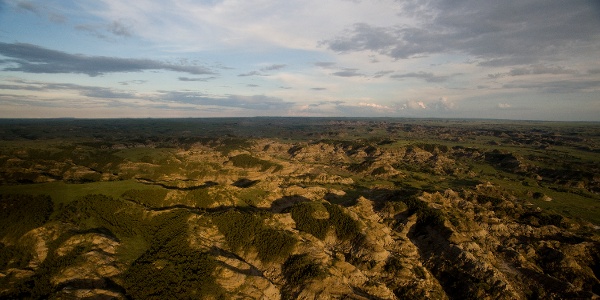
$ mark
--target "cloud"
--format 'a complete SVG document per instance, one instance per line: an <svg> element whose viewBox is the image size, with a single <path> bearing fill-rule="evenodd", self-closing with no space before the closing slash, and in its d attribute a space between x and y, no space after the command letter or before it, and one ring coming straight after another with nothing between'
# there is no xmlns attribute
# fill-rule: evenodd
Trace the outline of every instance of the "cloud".
<svg viewBox="0 0 600 300"><path fill-rule="evenodd" d="M542 81L538 82L534 81L516 81L509 83L503 85L503 88L512 89L516 89L537 90L549 93L576 93L600 91L600 80L571 80L549 81Z"/></svg>
<svg viewBox="0 0 600 300"><path fill-rule="evenodd" d="M244 73L238 74L239 77L259 76L268 76L268 74L263 73L266 72L283 69L288 65L284 64L274 64L262 68L258 71L255 70Z"/></svg>
<svg viewBox="0 0 600 300"><path fill-rule="evenodd" d="M431 103L430 107L435 110L446 111L453 110L455 107L455 103L448 100L448 98L444 96L445 97L440 97L438 100Z"/></svg>
<svg viewBox="0 0 600 300"><path fill-rule="evenodd" d="M136 98L135 94L129 92L115 91L114 89L101 87L89 87L85 88L79 88L82 95L93 98L100 98L104 99L108 98L121 99L131 99Z"/></svg>
<svg viewBox="0 0 600 300"><path fill-rule="evenodd" d="M261 71L268 71L279 70L284 68L288 65L284 64L274 64L263 68L261 68Z"/></svg>
<svg viewBox="0 0 600 300"><path fill-rule="evenodd" d="M509 109L513 106L511 104L505 103L498 103L497 108L504 109Z"/></svg>
<svg viewBox="0 0 600 300"><path fill-rule="evenodd" d="M108 24L79 24L74 27L77 30L86 32L98 38L106 40L113 41L111 37L115 36L119 37L128 38L134 36L131 30L131 26L127 25L121 21L113 21Z"/></svg>
<svg viewBox="0 0 600 300"><path fill-rule="evenodd" d="M73 91L83 96L94 98L113 98L128 99L135 98L136 94L126 91L118 90L110 88L102 87L81 85L69 83L54 83L31 81L16 79L10 80L11 84L0 84L0 89L7 90L34 91Z"/></svg>
<svg viewBox="0 0 600 300"><path fill-rule="evenodd" d="M313 64L319 67L329 69L329 68L333 68L336 64L335 62L317 62Z"/></svg>
<svg viewBox="0 0 600 300"><path fill-rule="evenodd" d="M322 91L327 90L327 88L321 87L315 87L311 88L311 90L318 91Z"/></svg>
<svg viewBox="0 0 600 300"><path fill-rule="evenodd" d="M394 71L386 70L388 71L380 71L376 72L373 76L373 78L380 78L389 74L394 73Z"/></svg>
<svg viewBox="0 0 600 300"><path fill-rule="evenodd" d="M358 72L358 69L349 68L345 68L340 71L335 72L330 75L332 75L342 77L362 77L366 75Z"/></svg>
<svg viewBox="0 0 600 300"><path fill-rule="evenodd" d="M544 74L554 74L552 75L561 74L574 74L577 72L574 70L565 69L565 68L561 66L556 66L540 64L532 65L528 67L513 68L508 74L512 76L527 75L533 74L537 75Z"/></svg>
<svg viewBox="0 0 600 300"><path fill-rule="evenodd" d="M108 25L108 31L112 33L117 36L127 37L131 37L132 35L129 26L127 26L121 22L117 21L113 21L112 23Z"/></svg>
<svg viewBox="0 0 600 300"><path fill-rule="evenodd" d="M13 1L17 4L11 3L10 4L14 5L16 11L21 13L26 12L32 13L40 16L44 16L48 18L51 22L58 23L63 23L66 21L66 17L63 15L54 11L45 5L41 5L34 3L31 1L26 1L23 0L19 1ZM5 5L4 1L0 1L0 12L2 12L3 5Z"/></svg>
<svg viewBox="0 0 600 300"><path fill-rule="evenodd" d="M33 13L38 14L40 13L40 9L32 3L28 1L19 1L17 4L17 8L24 11L28 11Z"/></svg>
<svg viewBox="0 0 600 300"><path fill-rule="evenodd" d="M147 80L130 80L128 81L123 81L119 82L120 85L124 85L137 84L142 84L147 82Z"/></svg>
<svg viewBox="0 0 600 300"><path fill-rule="evenodd" d="M382 105L375 103L360 102L359 101L358 106L362 107L366 107L378 110L391 110L393 109L388 106Z"/></svg>
<svg viewBox="0 0 600 300"><path fill-rule="evenodd" d="M501 3L470 0L460 0L451 2L441 1L403 1L400 16L419 21L415 22L402 22L399 17L397 25L377 26L364 22L355 24L330 39L322 40L319 44L336 52L343 53L359 51L370 51L398 59L403 59L425 55L454 53L468 55L477 59L479 64L489 66L529 64L552 60L557 57L569 58L574 49L588 49L592 53L600 50L600 20L597 5L590 1L565 2L560 0L508 0Z"/></svg>
<svg viewBox="0 0 600 300"><path fill-rule="evenodd" d="M206 82L218 78L216 77L212 76L210 77L198 78L182 77L178 77L179 82L180 81L191 82Z"/></svg>
<svg viewBox="0 0 600 300"><path fill-rule="evenodd" d="M517 67L513 68L509 71L504 73L500 73L488 74L488 78L495 79L504 77L509 76L514 77L512 76L535 75L552 75L571 74L575 74L579 73L576 70L568 69L562 66L542 64L537 64L524 67Z"/></svg>
<svg viewBox="0 0 600 300"><path fill-rule="evenodd" d="M447 76L439 76L432 74L434 73L426 72L409 72L411 73L397 74L391 75L390 78L398 79L409 78L416 78L425 80L427 82L436 83L443 82L447 81L449 77Z"/></svg>
<svg viewBox="0 0 600 300"><path fill-rule="evenodd" d="M257 71L250 71L250 72L239 74L237 75L240 77L258 76L265 76L265 75Z"/></svg>
<svg viewBox="0 0 600 300"><path fill-rule="evenodd" d="M93 77L107 73L126 72L138 72L148 70L165 70L192 74L196 75L205 74L215 74L211 70L203 66L179 64L173 64L154 60L146 59L121 58L101 56L88 56L77 54L70 54L65 52L43 48L35 45L20 43L9 44L0 42L0 54L10 59L0 59L0 64L9 65L4 67L3 71L18 71L28 73L77 73L86 74Z"/></svg>
<svg viewBox="0 0 600 300"><path fill-rule="evenodd" d="M179 103L191 104L241 108L255 110L269 110L282 111L290 108L295 104L292 102L286 102L279 98L270 97L263 95L246 96L240 95L223 95L225 96L210 95L198 92L188 91L162 91L161 95L158 96L158 99L171 101Z"/></svg>

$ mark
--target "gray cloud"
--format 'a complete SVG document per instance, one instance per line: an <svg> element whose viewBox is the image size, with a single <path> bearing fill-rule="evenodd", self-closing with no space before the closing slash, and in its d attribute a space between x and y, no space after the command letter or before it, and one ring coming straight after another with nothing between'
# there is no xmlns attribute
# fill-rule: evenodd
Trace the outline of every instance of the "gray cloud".
<svg viewBox="0 0 600 300"><path fill-rule="evenodd" d="M331 101L320 101L316 103L312 103L307 106L313 107L328 106L337 106L342 105L346 103L345 101L337 100L333 100Z"/></svg>
<svg viewBox="0 0 600 300"><path fill-rule="evenodd" d="M598 4L591 1L533 0L509 0L500 2L471 0L445 1L415 1L403 1L403 15L415 18L423 22L418 26L403 24L386 27L378 27L363 23L356 24L333 38L319 42L335 52L371 51L399 59L441 53L456 53L465 54L475 57L481 65L507 65L532 64L551 60L556 57L568 57L574 49L600 49L600 22Z"/></svg>
<svg viewBox="0 0 600 300"><path fill-rule="evenodd" d="M263 76L265 75L257 71L250 71L250 72L239 74L237 75L240 77L259 76Z"/></svg>
<svg viewBox="0 0 600 300"><path fill-rule="evenodd" d="M210 80L216 79L217 77L212 76L210 77L198 78L182 77L178 77L179 82L180 81L193 82L206 82Z"/></svg>
<svg viewBox="0 0 600 300"><path fill-rule="evenodd" d="M80 24L73 27L78 30L86 32L90 34L95 37L111 41L114 40L110 37L114 36L126 38L133 36L132 32L129 25L127 25L121 21L114 21L109 24Z"/></svg>
<svg viewBox="0 0 600 300"><path fill-rule="evenodd" d="M361 73L360 72L359 74L358 69L349 68L345 68L340 71L332 73L331 75L342 77L361 77L366 75Z"/></svg>
<svg viewBox="0 0 600 300"><path fill-rule="evenodd" d="M238 74L239 77L259 76L268 76L268 74L262 73L277 70L279 70L284 68L288 65L284 64L274 64L262 68L258 71L252 71L245 73Z"/></svg>
<svg viewBox="0 0 600 300"><path fill-rule="evenodd" d="M122 81L118 83L121 85L138 84L142 84L147 82L147 80L132 80L128 81Z"/></svg>
<svg viewBox="0 0 600 300"><path fill-rule="evenodd" d="M73 27L78 30L89 33L91 35L101 39L108 39L108 36L101 32L97 26L89 24L80 24Z"/></svg>
<svg viewBox="0 0 600 300"><path fill-rule="evenodd" d="M110 88L64 83L51 83L21 80L11 80L11 84L0 84L0 89L7 90L46 91L67 90L74 91L83 96L94 98L120 98L127 99L136 98L135 94L125 91L117 90Z"/></svg>
<svg viewBox="0 0 600 300"><path fill-rule="evenodd" d="M284 64L274 64L263 68L261 68L261 71L268 71L279 70L284 68L288 65Z"/></svg>
<svg viewBox="0 0 600 300"><path fill-rule="evenodd" d="M573 74L579 73L575 70L565 68L561 66L540 64L536 64L525 67L517 67L513 68L509 71L504 73L500 73L488 74L488 78L492 79L496 79L509 76L512 77L516 76L531 75L550 75Z"/></svg>
<svg viewBox="0 0 600 300"><path fill-rule="evenodd" d="M315 87L311 88L311 90L318 91L322 91L327 90L327 88L319 87Z"/></svg>
<svg viewBox="0 0 600 300"><path fill-rule="evenodd" d="M533 74L537 75L546 74L554 74L552 75L561 74L573 74L578 73L574 70L567 69L561 66L556 66L539 64L537 65L532 65L528 67L521 67L512 69L507 73L511 76L528 75Z"/></svg>
<svg viewBox="0 0 600 300"><path fill-rule="evenodd" d="M210 70L202 66L169 63L147 59L118 58L114 57L98 56L88 56L77 54L70 54L65 52L47 49L39 46L28 44L18 43L12 44L0 42L0 54L11 59L0 59L0 64L10 65L3 68L4 71L19 71L27 73L79 73L86 74L90 76L98 76L106 73L125 72L136 72L148 70L164 70L194 74L194 75L207 74L215 74Z"/></svg>
<svg viewBox="0 0 600 300"><path fill-rule="evenodd" d="M380 78L389 74L393 73L395 71L386 70L388 71L380 71L376 72L373 76L373 78Z"/></svg>
<svg viewBox="0 0 600 300"><path fill-rule="evenodd" d="M390 78L398 79L409 78L416 78L425 80L427 82L435 83L447 81L449 77L447 76L439 76L432 74L434 73L426 72L409 72L411 73L397 74L391 75Z"/></svg>
<svg viewBox="0 0 600 300"><path fill-rule="evenodd" d="M200 105L206 105L241 108L255 110L286 110L292 107L295 104L291 102L286 102L279 98L270 97L263 95L246 96L238 95L231 95L219 96L204 94L199 92L187 91L163 91L163 94L159 98L162 100L167 100L182 103Z"/></svg>
<svg viewBox="0 0 600 300"><path fill-rule="evenodd" d="M332 68L337 64L334 62L317 62L313 65L323 68Z"/></svg>
<svg viewBox="0 0 600 300"><path fill-rule="evenodd" d="M11 3L14 7L15 11L23 13L23 12L27 12L35 14L39 16L44 16L48 18L51 22L58 23L63 23L66 21L66 17L59 13L52 11L48 6L44 5L37 4L30 1L19 1L15 3ZM4 1L0 1L0 13L3 9L5 4Z"/></svg>
<svg viewBox="0 0 600 300"><path fill-rule="evenodd" d="M108 26L107 30L115 35L125 37L131 37L132 35L129 26L127 26L121 22L117 21L113 21L112 23L108 25Z"/></svg>
<svg viewBox="0 0 600 300"><path fill-rule="evenodd" d="M136 98L135 94L129 92L117 91L109 88L97 87L86 87L80 91L82 95L93 98L100 98L107 99L105 98L126 99L131 99Z"/></svg>
<svg viewBox="0 0 600 300"><path fill-rule="evenodd" d="M550 93L576 93L587 92L595 90L597 91L600 90L600 80L561 80L559 81L537 82L528 82L518 81L510 83L503 85L504 88L533 89L535 89Z"/></svg>
<svg viewBox="0 0 600 300"><path fill-rule="evenodd" d="M66 83L51 83L14 79L5 84L0 84L0 90L35 91L71 91L79 94L83 96L79 102L96 103L96 102L109 103L113 106L122 102L111 99L132 99L149 100L158 104L171 103L195 105L207 105L221 107L230 107L257 110L270 110L281 111L289 109L293 107L295 103L285 101L279 98L262 95L245 96L241 95L211 95L193 91L157 91L151 95L139 95L129 91L103 87L81 85ZM11 95L7 93L3 95L7 98L16 99L20 97L19 95ZM35 95L26 97L35 98Z"/></svg>
<svg viewBox="0 0 600 300"><path fill-rule="evenodd" d="M39 8L32 3L28 1L21 1L17 3L17 8L21 10L32 12L37 14L41 12L40 11Z"/></svg>

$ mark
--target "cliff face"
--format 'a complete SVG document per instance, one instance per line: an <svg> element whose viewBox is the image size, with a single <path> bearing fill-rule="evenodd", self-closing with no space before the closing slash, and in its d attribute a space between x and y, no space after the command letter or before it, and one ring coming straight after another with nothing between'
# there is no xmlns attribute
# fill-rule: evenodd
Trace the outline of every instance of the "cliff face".
<svg viewBox="0 0 600 300"><path fill-rule="evenodd" d="M535 191L516 189L510 174L518 174L518 180L549 184L551 179L536 178L541 167L513 154L439 145L398 146L325 142L288 144L263 138L235 151L222 151L223 144L203 144L162 152L160 156L121 160L68 168L59 161L32 164L28 174L36 181L77 181L98 172L97 183L121 177L132 186L116 196L97 195L55 199L54 209L40 214L40 221L20 235L2 235L0 296L20 298L159 298L168 296L182 298L339 299L534 299L595 298L600 292L600 235L592 223L567 217L535 206L533 201L554 201L539 191L554 192L538 185ZM28 211L16 205L11 195L2 198L3 207L14 216ZM25 161L6 159L12 167L25 166ZM593 181L586 181L581 191L597 184ZM69 188L88 188L82 183ZM17 177L6 176L3 180L9 181ZM11 222L24 222L16 217Z"/></svg>

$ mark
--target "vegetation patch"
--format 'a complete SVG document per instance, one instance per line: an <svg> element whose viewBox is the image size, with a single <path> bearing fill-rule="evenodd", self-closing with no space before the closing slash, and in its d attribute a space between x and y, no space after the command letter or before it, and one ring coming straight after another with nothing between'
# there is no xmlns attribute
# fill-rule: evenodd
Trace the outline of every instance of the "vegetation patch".
<svg viewBox="0 0 600 300"><path fill-rule="evenodd" d="M81 230L86 230L94 228L105 228L114 234L119 238L124 237L128 237L142 233L141 228L144 228L142 211L133 204L104 195L100 194L91 194L80 198L59 208L58 214L56 217L57 220L74 224Z"/></svg>
<svg viewBox="0 0 600 300"><path fill-rule="evenodd" d="M149 221L145 227L152 234L149 238L150 246L140 257L135 260L123 275L125 291L128 297L134 299L163 299L167 298L182 299L194 299L212 296L216 297L223 296L224 290L217 284L213 273L217 263L214 258L207 253L190 248L188 240L188 228L187 221L190 216L189 212L179 210L156 216Z"/></svg>
<svg viewBox="0 0 600 300"><path fill-rule="evenodd" d="M260 159L252 156L248 154L241 154L231 157L230 160L234 166L242 168L259 168L263 172L268 170L273 167L275 172L282 170L283 166L276 164L272 162Z"/></svg>
<svg viewBox="0 0 600 300"><path fill-rule="evenodd" d="M134 202L145 206L154 208L164 206L164 201L168 191L164 189L132 189L124 192L121 197Z"/></svg>
<svg viewBox="0 0 600 300"><path fill-rule="evenodd" d="M46 223L53 211L53 203L50 197L46 195L7 194L0 194L0 239L4 239L15 240L21 237L25 233Z"/></svg>
<svg viewBox="0 0 600 300"><path fill-rule="evenodd" d="M300 230L308 233L322 240L326 237L328 230L333 229L337 237L342 240L349 240L357 236L360 232L359 227L357 222L345 213L341 207L337 205L324 202L301 202L296 204L292 208L291 213L292 217L296 223L296 227ZM318 211L324 208L330 216L327 218L319 218Z"/></svg>
<svg viewBox="0 0 600 300"><path fill-rule="evenodd" d="M228 244L234 252L251 248L257 249L259 259L265 262L270 262L280 260L288 256L293 249L297 241L290 233L280 230L267 227L261 217L251 212L243 212L234 210L230 210L213 217L213 221L218 227L220 232L223 233Z"/></svg>
<svg viewBox="0 0 600 300"><path fill-rule="evenodd" d="M322 266L310 259L307 254L297 254L289 257L282 266L282 271L287 283L296 286L301 285L310 280L318 279L325 275L325 272Z"/></svg>
<svg viewBox="0 0 600 300"><path fill-rule="evenodd" d="M440 210L429 207L427 203L417 198L417 196L411 196L401 200L408 207L409 213L413 214L417 214L417 221L416 225L420 228L427 225L435 227L441 226L444 224L445 218L444 213Z"/></svg>

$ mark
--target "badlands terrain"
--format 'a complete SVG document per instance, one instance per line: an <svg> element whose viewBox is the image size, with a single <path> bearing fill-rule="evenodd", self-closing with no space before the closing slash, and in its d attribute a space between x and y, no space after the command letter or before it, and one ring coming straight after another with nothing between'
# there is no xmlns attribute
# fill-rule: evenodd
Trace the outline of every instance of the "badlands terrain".
<svg viewBox="0 0 600 300"><path fill-rule="evenodd" d="M228 119L0 120L0 299L441 299L597 299L600 292L600 123L523 122L494 120L295 118L234 118Z"/></svg>

